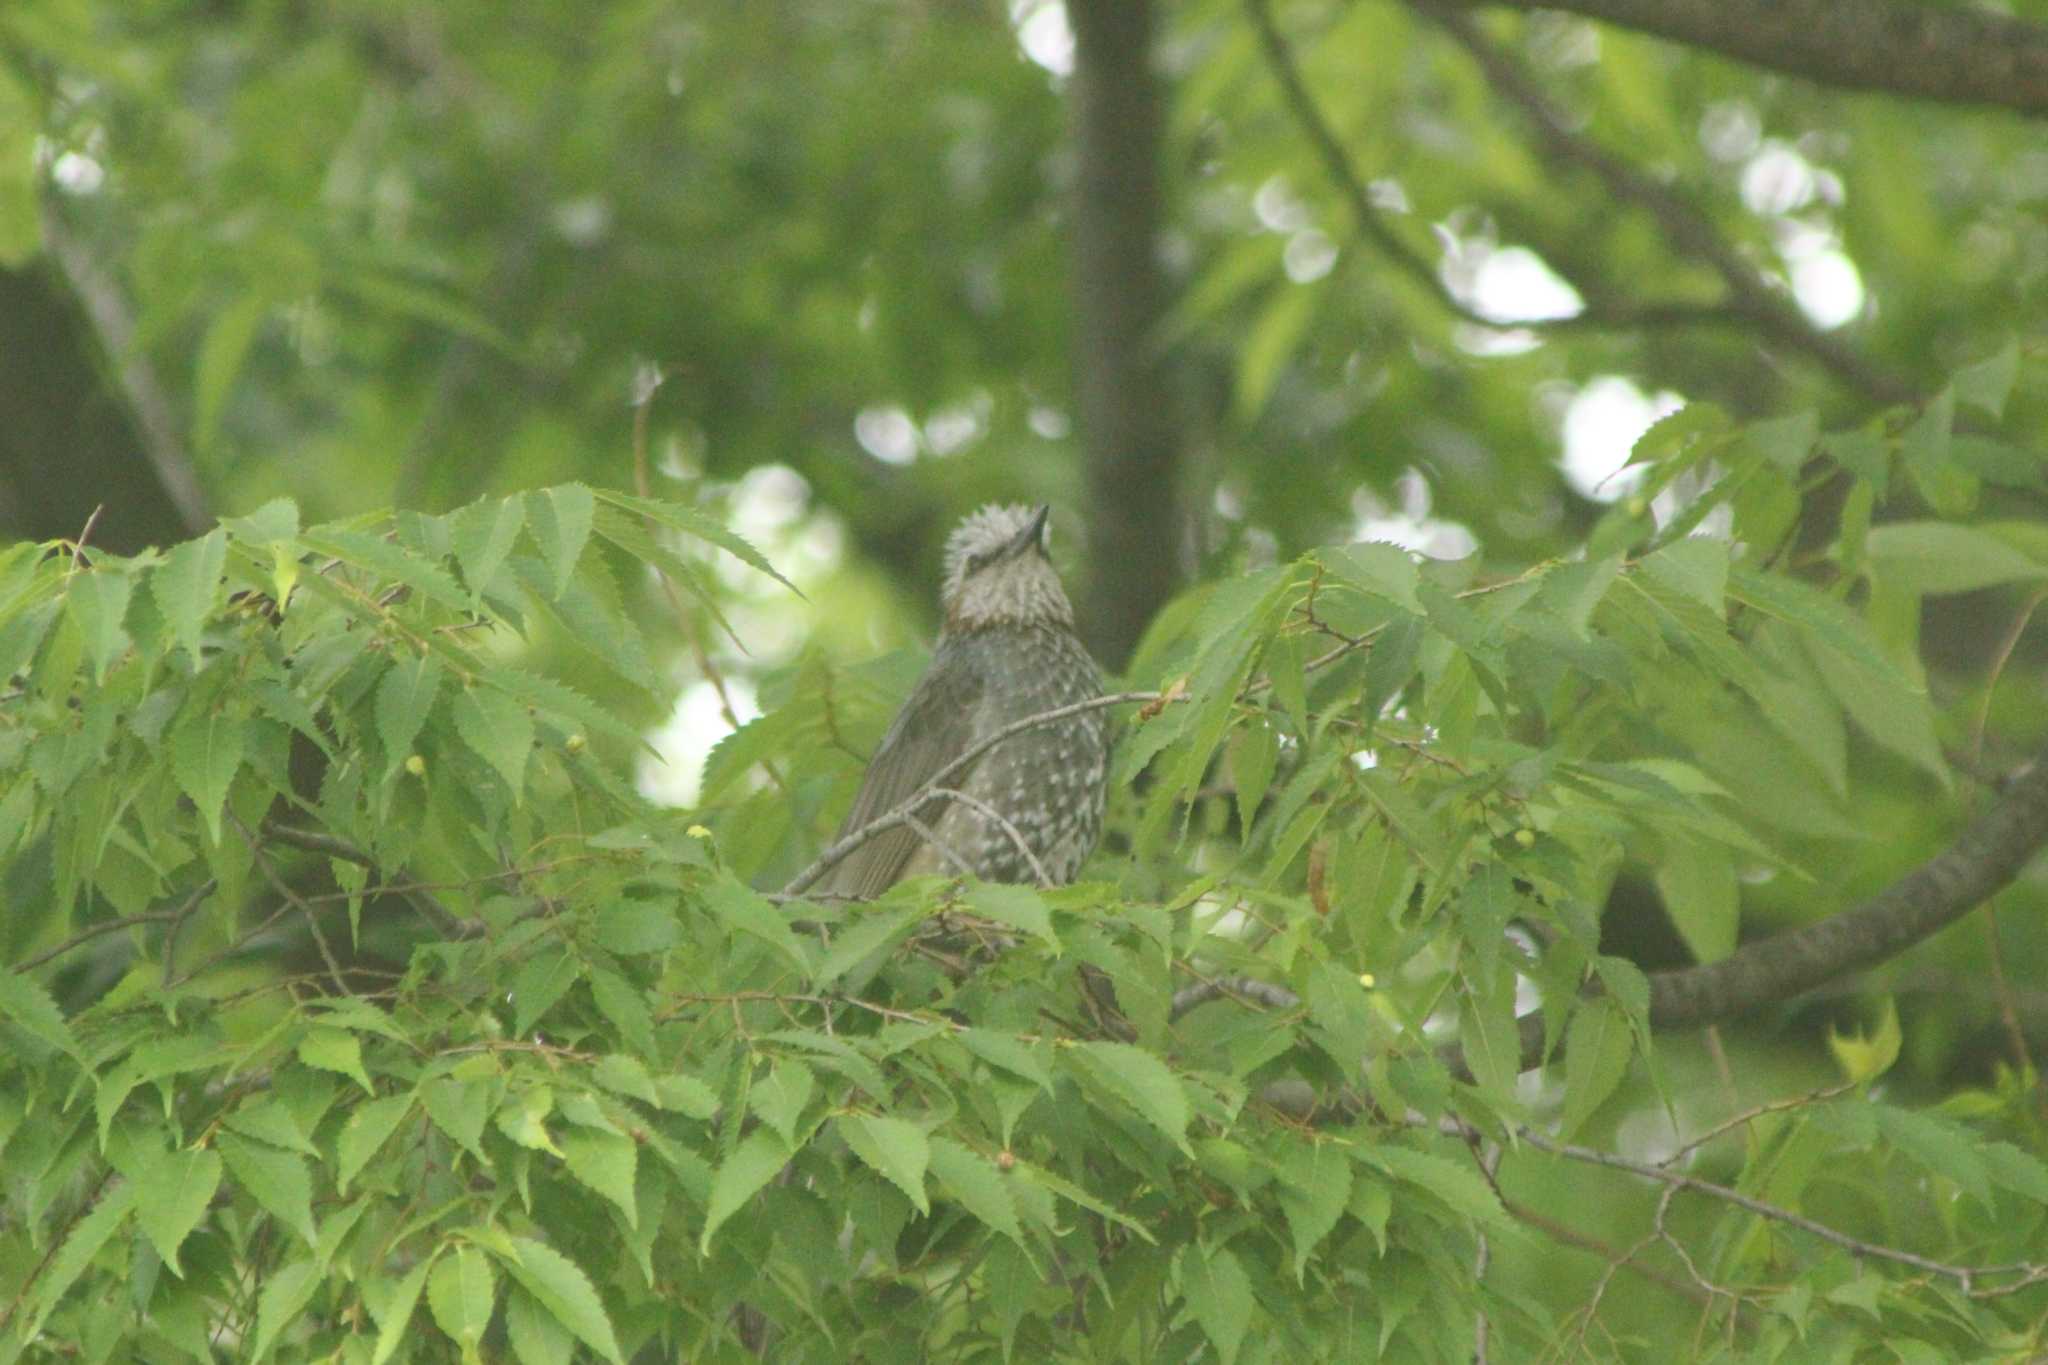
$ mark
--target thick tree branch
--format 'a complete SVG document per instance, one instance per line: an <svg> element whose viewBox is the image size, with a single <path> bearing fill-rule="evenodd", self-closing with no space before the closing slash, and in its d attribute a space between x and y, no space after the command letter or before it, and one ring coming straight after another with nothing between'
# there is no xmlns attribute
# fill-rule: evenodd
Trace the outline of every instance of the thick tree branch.
<svg viewBox="0 0 2048 1365"><path fill-rule="evenodd" d="M1701 1027L1765 1005L1782 1002L1844 974L1888 960L1944 928L2009 884L2048 839L2048 751L2043 752L2005 788L1997 801L1967 826L1950 847L1861 905L1805 927L1747 945L1720 962L1652 975L1651 1023L1659 1031Z"/></svg>
<svg viewBox="0 0 2048 1365"><path fill-rule="evenodd" d="M1828 85L1886 92L1946 102L1998 105L2036 116L2048 115L2048 27L1978 7L1949 7L1904 0L1489 0L1494 4L1519 10L1554 9L1601 20Z"/></svg>
<svg viewBox="0 0 2048 1365"><path fill-rule="evenodd" d="M1076 173L1072 193L1072 281L1075 292L1074 365L1087 482L1091 575L1082 617L1093 653L1111 669L1121 669L1145 628L1179 585L1181 518L1175 513L1181 440L1158 338L1166 291L1157 256L1162 197L1160 170L1163 114L1150 56L1153 28L1151 0L1069 0L1067 10L1076 36L1076 63L1071 92Z"/></svg>

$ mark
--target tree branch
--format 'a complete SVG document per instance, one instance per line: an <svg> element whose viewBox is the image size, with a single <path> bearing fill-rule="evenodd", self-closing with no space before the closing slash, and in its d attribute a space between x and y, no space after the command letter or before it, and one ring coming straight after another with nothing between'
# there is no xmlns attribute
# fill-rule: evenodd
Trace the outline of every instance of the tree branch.
<svg viewBox="0 0 2048 1365"><path fill-rule="evenodd" d="M1702 263L1719 275L1729 295L1725 305L1778 344L1803 353L1874 403L1886 405L1916 402L1922 396L1914 385L1880 367L1836 337L1820 330L1724 236L1706 213L1674 189L1649 176L1581 133L1518 64L1485 39L1468 14L1431 0L1409 0L1415 11L1435 21L1473 56L1497 92L1524 110L1546 156L1555 164L1585 169L1602 182L1616 199L1647 211L1673 250Z"/></svg>
<svg viewBox="0 0 2048 1365"><path fill-rule="evenodd" d="M1966 826L1951 846L1863 904L1810 925L1749 944L1722 961L1651 976L1651 1026L1666 1031L1701 1027L1767 1004L1780 1003L1846 973L1886 961L1952 923L2010 883L2048 839L2048 749L2006 785L1998 801Z"/></svg>
<svg viewBox="0 0 2048 1365"><path fill-rule="evenodd" d="M1886 92L1944 102L1997 105L2037 117L2048 114L2048 27L1981 8L1938 6L1904 0L1489 0L1502 7L1521 10L1553 9L1604 21L1828 85Z"/></svg>

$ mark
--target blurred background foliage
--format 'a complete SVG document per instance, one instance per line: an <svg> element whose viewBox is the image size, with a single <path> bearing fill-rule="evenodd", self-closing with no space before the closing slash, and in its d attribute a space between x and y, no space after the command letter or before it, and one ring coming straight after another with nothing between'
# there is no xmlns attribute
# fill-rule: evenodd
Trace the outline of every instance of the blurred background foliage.
<svg viewBox="0 0 2048 1365"><path fill-rule="evenodd" d="M597 672L584 685L650 731L665 760L641 765L646 791L690 804L710 746L734 725L857 660L854 735L877 733L935 627L936 548L954 519L986 499L1053 501L1062 562L1084 606L1130 595L1138 622L1168 607L1164 591L1290 559L1312 545L1386 538L1495 576L1578 551L1636 486L1618 471L1641 431L1685 402L1712 402L1741 422L1817 409L1823 430L1897 429L1962 366L2033 338L2048 272L2048 145L2024 116L1838 91L1557 13L1446 23L1401 4L1195 0L1161 11L1148 41L1162 128L1153 250L1160 308L1146 346L1173 461L1120 481L1117 452L1094 450L1074 371L1091 298L1075 289L1075 185L1090 183L1075 134L1073 33L1058 3L835 0L557 5L549 0L30 0L0 9L0 517L14 537L76 535L123 552L169 542L286 494L314 521L391 504L432 511L552 481L631 486L636 393L643 396L656 493L717 509L805 590L804 600L708 558L703 573L734 627L675 621L647 584L643 626L679 700L661 715ZM1906 1019L1902 1084L1929 1099L1989 1078L2019 1036L2048 1043L2048 935L2036 913L2007 917L2001 993L1979 916L1884 972ZM1859 736L1839 804L1791 788L1769 818L1821 879L1765 878L1739 888L1745 937L1821 916L1885 885L1948 836L1928 815L1932 780ZM1919 658L1953 760L1999 771L2048 733L2032 584L1940 596L1885 638ZM2046 390L2027 351L1996 443L1964 431L1983 481L1894 487L1876 516L2039 521ZM1854 1006L1809 998L1729 1041L1751 1099L1832 1077L1823 1037ZM1649 850L1614 880L1607 943L1653 969L1691 960L1664 904L1682 881ZM1684 1039L1658 1052L1670 1091L1704 1090L1728 1057ZM1114 527L1136 518L1164 528L1165 573L1139 574ZM1135 630L1097 628L1097 654L1117 672L1140 646ZM1666 1121L1645 1084L1616 1125ZM1728 763L1774 762L1736 736ZM2041 910L2038 885L2006 901Z"/></svg>

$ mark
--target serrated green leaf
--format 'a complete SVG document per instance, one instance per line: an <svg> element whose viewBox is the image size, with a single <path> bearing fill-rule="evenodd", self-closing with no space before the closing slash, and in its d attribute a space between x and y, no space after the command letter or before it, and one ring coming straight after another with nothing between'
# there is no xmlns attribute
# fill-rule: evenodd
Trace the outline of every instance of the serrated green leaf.
<svg viewBox="0 0 2048 1365"><path fill-rule="evenodd" d="M1276 1194L1293 1239L1297 1285L1302 1286L1309 1256L1334 1228L1345 1212L1353 1178L1351 1158L1345 1150L1333 1143L1293 1143L1274 1165L1282 1182Z"/></svg>
<svg viewBox="0 0 2048 1365"><path fill-rule="evenodd" d="M371 1100L355 1108L341 1129L336 1141L337 1161L336 1178L337 1188L343 1192L410 1112L414 1096L408 1093Z"/></svg>
<svg viewBox="0 0 2048 1365"><path fill-rule="evenodd" d="M374 704L375 721L386 756L385 777L397 771L411 753L414 743L433 706L445 668L438 657L428 654L395 661L379 681Z"/></svg>
<svg viewBox="0 0 2048 1365"><path fill-rule="evenodd" d="M471 599L443 567L403 545L377 535L333 526L324 526L305 531L298 537L306 549L369 571L380 578L408 587L427 598L458 611L468 608Z"/></svg>
<svg viewBox="0 0 2048 1365"><path fill-rule="evenodd" d="M652 1014L644 994L616 972L595 968L588 975L589 988L600 1013L616 1028L620 1040L640 1056L654 1058L658 1054Z"/></svg>
<svg viewBox="0 0 2048 1365"><path fill-rule="evenodd" d="M384 1311L377 1316L379 1332L371 1357L370 1365L386 1365L406 1339L411 1320L429 1274L436 1264L432 1259L418 1263L399 1283L385 1302Z"/></svg>
<svg viewBox="0 0 2048 1365"><path fill-rule="evenodd" d="M782 1137L786 1146L794 1149L797 1144L797 1126L803 1111L815 1093L815 1078L811 1068L800 1060L784 1059L776 1063L766 1076L754 1081L749 1093L748 1105L756 1114Z"/></svg>
<svg viewBox="0 0 2048 1365"><path fill-rule="evenodd" d="M1973 527L1938 521L1891 522L1871 529L1866 540L1867 554L1878 571L1909 592L1937 595L1966 592L1998 584L2048 578L2048 565L2041 564L2006 542Z"/></svg>
<svg viewBox="0 0 2048 1365"><path fill-rule="evenodd" d="M483 1129L491 1109L491 1085L481 1080L465 1081L439 1075L420 1084L418 1092L421 1103L431 1122L488 1170L491 1162L481 1144Z"/></svg>
<svg viewBox="0 0 2048 1365"><path fill-rule="evenodd" d="M195 666L200 661L204 623L219 603L226 560L227 539L225 531L217 527L205 536L175 546L150 573L149 590L176 644L184 648Z"/></svg>
<svg viewBox="0 0 2048 1365"><path fill-rule="evenodd" d="M801 974L808 976L811 971L804 950L780 910L760 894L728 874L710 887L705 897L705 904L722 920L733 928L770 946Z"/></svg>
<svg viewBox="0 0 2048 1365"><path fill-rule="evenodd" d="M577 1264L551 1246L525 1236L508 1239L513 1256L500 1255L500 1260L509 1274L555 1318L594 1351L614 1365L624 1365L611 1322L589 1277Z"/></svg>
<svg viewBox="0 0 2048 1365"><path fill-rule="evenodd" d="M235 539L255 544L268 544L295 540L300 535L300 520L297 506L291 498L280 497L270 500L246 516L223 518L221 524Z"/></svg>
<svg viewBox="0 0 2048 1365"><path fill-rule="evenodd" d="M191 798L207 828L210 842L220 843L222 816L231 784L243 764L247 735L246 717L208 705L188 713L172 731L169 742L172 773L180 788Z"/></svg>
<svg viewBox="0 0 2048 1365"><path fill-rule="evenodd" d="M105 568L76 572L66 588L65 601L92 667L95 683L103 682L109 666L125 652L130 642L125 622L133 592L132 576Z"/></svg>
<svg viewBox="0 0 2048 1365"><path fill-rule="evenodd" d="M307 1065L338 1073L356 1080L367 1093L374 1094L374 1088L363 1066L359 1041L352 1033L342 1029L322 1026L310 1029L297 1047L297 1057Z"/></svg>
<svg viewBox="0 0 2048 1365"><path fill-rule="evenodd" d="M1042 898L1030 887L1008 884L980 883L971 886L967 893L967 903L975 914L1033 935L1055 952L1060 951L1060 942L1053 929L1049 912Z"/></svg>
<svg viewBox="0 0 2048 1365"><path fill-rule="evenodd" d="M0 1016L42 1042L65 1053L84 1064L86 1059L66 1019L50 994L37 982L25 974L0 967Z"/></svg>
<svg viewBox="0 0 2048 1365"><path fill-rule="evenodd" d="M458 693L453 708L453 723L462 740L505 780L516 806L523 801L526 769L535 741L535 725L525 706L505 694L483 687L471 687Z"/></svg>
<svg viewBox="0 0 2048 1365"><path fill-rule="evenodd" d="M586 1128L571 1127L558 1139L565 1163L574 1177L619 1207L629 1226L638 1227L638 1217L634 1185L637 1168L637 1145L630 1137Z"/></svg>
<svg viewBox="0 0 2048 1365"><path fill-rule="evenodd" d="M858 1158L902 1192L922 1214L929 1214L929 1205L924 1186L925 1174L930 1162L930 1147L924 1131L907 1121L875 1115L843 1114L834 1120L834 1129Z"/></svg>
<svg viewBox="0 0 2048 1365"><path fill-rule="evenodd" d="M957 1141L938 1135L929 1137L929 1168L942 1190L987 1227L1024 1245L1015 1202L1006 1181L993 1162Z"/></svg>
<svg viewBox="0 0 2048 1365"><path fill-rule="evenodd" d="M1053 1088L1053 1076L1042 1052L1012 1035L981 1028L968 1028L959 1031L954 1035L969 1051L994 1066L1036 1084L1048 1094Z"/></svg>
<svg viewBox="0 0 2048 1365"><path fill-rule="evenodd" d="M1473 1168L1435 1155L1400 1146L1389 1145L1358 1150L1358 1159L1401 1181L1425 1191L1444 1203L1458 1219L1497 1231L1507 1231L1515 1226L1493 1191Z"/></svg>
<svg viewBox="0 0 2048 1365"><path fill-rule="evenodd" d="M820 986L831 985L868 958L905 939L928 915L920 906L905 906L890 910L868 910L836 933L814 976L815 983Z"/></svg>
<svg viewBox="0 0 2048 1365"><path fill-rule="evenodd" d="M457 564L476 602L489 587L515 546L525 523L525 505L522 497L482 499L456 511L450 518L452 551Z"/></svg>
<svg viewBox="0 0 2048 1365"><path fill-rule="evenodd" d="M255 1340L247 1360L260 1361L266 1357L281 1335L300 1315L324 1280L322 1269L313 1259L305 1259L271 1272L258 1298Z"/></svg>
<svg viewBox="0 0 2048 1365"><path fill-rule="evenodd" d="M1232 1365L1250 1325L1254 1304L1251 1282L1237 1259L1227 1248L1192 1245L1181 1256L1181 1285L1189 1310L1216 1349L1221 1365Z"/></svg>
<svg viewBox="0 0 2048 1365"><path fill-rule="evenodd" d="M1241 833L1248 835L1252 828L1255 814L1264 798L1276 768L1279 747L1276 732L1261 717L1256 717L1237 732L1229 751L1229 771Z"/></svg>
<svg viewBox="0 0 2048 1365"><path fill-rule="evenodd" d="M312 1246L317 1235L311 1211L312 1181L304 1157L229 1133L220 1134L216 1144L231 1176L266 1211Z"/></svg>
<svg viewBox="0 0 2048 1365"><path fill-rule="evenodd" d="M584 974L584 964L563 946L552 945L539 948L514 978L510 992L515 1010L513 1034L523 1037L528 1035L534 1026Z"/></svg>
<svg viewBox="0 0 2048 1365"><path fill-rule="evenodd" d="M474 1359L495 1309L497 1287L496 1276L489 1257L475 1247L463 1246L441 1257L434 1265L426 1290L430 1311L438 1327L462 1349L465 1359Z"/></svg>
<svg viewBox="0 0 2048 1365"><path fill-rule="evenodd" d="M1581 1002L1574 1011L1565 1035L1565 1092L1558 1137L1567 1141L1616 1089L1626 1073L1633 1049L1633 1032L1623 1011L1611 1001L1597 998Z"/></svg>
<svg viewBox="0 0 2048 1365"><path fill-rule="evenodd" d="M743 1138L719 1166L714 1176L699 1245L700 1254L708 1255L713 1238L722 1225L750 1201L786 1164L791 1154L778 1135L764 1126Z"/></svg>
<svg viewBox="0 0 2048 1365"><path fill-rule="evenodd" d="M1060 1050L1059 1055L1068 1060L1085 1080L1118 1098L1183 1151L1192 1154L1186 1143L1186 1131L1191 1115L1188 1098L1178 1077L1155 1056L1129 1044L1110 1042L1085 1042Z"/></svg>
<svg viewBox="0 0 2048 1365"><path fill-rule="evenodd" d="M1361 592L1379 597L1413 614L1422 614L1423 608L1418 597L1419 571L1414 555L1400 546L1385 542L1368 542L1334 547L1322 551L1318 556L1337 580Z"/></svg>
<svg viewBox="0 0 2048 1365"><path fill-rule="evenodd" d="M568 484L526 494L525 502L527 526L553 577L553 595L559 597L569 584L591 532L595 506L592 490L580 484Z"/></svg>
<svg viewBox="0 0 2048 1365"><path fill-rule="evenodd" d="M753 546L722 523L684 504L642 499L611 489L599 489L596 495L604 502L646 518L659 525L714 545L780 582L802 598L802 593Z"/></svg>
<svg viewBox="0 0 2048 1365"><path fill-rule="evenodd" d="M1739 929L1739 889L1734 862L1728 851L1689 833L1667 839L1655 869L1655 883L1672 922L1697 960L1703 963L1718 961L1734 951Z"/></svg>
<svg viewBox="0 0 2048 1365"><path fill-rule="evenodd" d="M135 1215L166 1265L182 1276L177 1253L184 1240L204 1217L222 1178L222 1160L217 1152L205 1148L177 1150L152 1158L138 1184Z"/></svg>
<svg viewBox="0 0 2048 1365"><path fill-rule="evenodd" d="M2002 418L2007 399L2017 379L2020 355L2017 337L2011 337L1994 355L1957 370L1953 380L1953 390L1957 401L1977 408L1995 420Z"/></svg>
<svg viewBox="0 0 2048 1365"><path fill-rule="evenodd" d="M599 911L596 924L598 940L610 952L625 956L663 952L680 942L681 932L676 913L671 905L644 900L624 900L614 902Z"/></svg>
<svg viewBox="0 0 2048 1365"><path fill-rule="evenodd" d="M576 1343L574 1335L528 1292L516 1284L506 1299L507 1337L521 1365L572 1365Z"/></svg>

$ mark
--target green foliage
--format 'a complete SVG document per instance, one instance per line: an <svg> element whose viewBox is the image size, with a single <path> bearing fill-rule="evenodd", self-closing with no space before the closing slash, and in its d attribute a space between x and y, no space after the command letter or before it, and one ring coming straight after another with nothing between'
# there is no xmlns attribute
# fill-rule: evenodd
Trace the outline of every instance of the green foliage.
<svg viewBox="0 0 2048 1365"><path fill-rule="evenodd" d="M779 902L752 887L802 863L850 792L853 757L819 737L871 730L889 702L812 659L792 670L777 707L729 740L695 816L650 809L623 774L635 731L521 660L523 641L575 602L590 667L620 668L610 643L638 638L610 584L690 555L760 556L700 512L566 486L435 517L400 515L306 529L282 502L169 551L124 558L56 543L0 556L0 647L13 679L0 737L9 972L0 978L0 1156L10 1174L0 1247L1 1357L210 1358L226 1339L267 1360L730 1359L764 1338L774 1359L1467 1359L1482 1315L1497 1349L1524 1358L1587 1340L1591 1281L1543 1278L1544 1246L1502 1201L1554 1203L1560 1150L1527 1122L1598 1134L1632 1068L1653 1054L1642 975L1601 948L1599 913L1619 868L1659 857L1721 890L1676 896L1688 941L1726 951L1757 871L1806 887L1865 769L1950 801L1938 716L1887 622L1904 599L2036 576L2032 542L1958 522L1898 523L1789 576L1756 535L1770 508L1734 498L1733 539L1669 539L1632 518L1600 554L1495 576L1373 545L1334 548L1202 589L1149 640L1139 665L1159 700L1123 713L1112 843L1080 886L1056 890L920 881L869 904ZM1713 1330L1757 1350L1888 1340L1956 1356L2021 1341L2045 1291L1923 1269L2025 1262L2038 1246L2048 1178L2037 1121L2016 1082L1933 1110L1827 1097L1772 1109L1690 1169L1773 1210L1812 1216L1866 1255L1743 1205L1696 1195L1672 1210L1623 1175L1583 1168L1611 1209L1641 1208L1691 1248ZM1688 459L1771 462L1783 433L1704 423L1690 439L1645 438L1655 476ZM1896 1014L1872 1041L1839 1044L1852 1083L1869 1086L1900 1054ZM1517 995L1534 990L1549 1088L1523 1085ZM1920 459L1913 424L1854 473L1862 487ZM1273 997L1176 993L1238 975L1287 988ZM1518 1148L1492 1179L1465 1141Z"/></svg>

